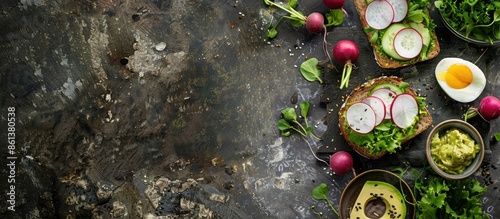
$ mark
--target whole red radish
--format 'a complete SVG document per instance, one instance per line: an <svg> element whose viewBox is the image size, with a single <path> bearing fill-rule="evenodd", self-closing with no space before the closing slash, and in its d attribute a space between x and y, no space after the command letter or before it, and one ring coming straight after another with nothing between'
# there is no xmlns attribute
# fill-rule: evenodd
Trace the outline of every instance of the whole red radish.
<svg viewBox="0 0 500 219"><path fill-rule="evenodd" d="M329 161L330 165L330 167L335 175L342 175L347 173L352 170L353 166L353 159L351 155L348 152L344 151L338 151L331 156Z"/></svg>
<svg viewBox="0 0 500 219"><path fill-rule="evenodd" d="M340 88L346 87L347 88L349 80L352 70L354 61L355 63L359 57L359 49L356 43L350 40L339 40L334 46L333 51L333 55L336 61L342 64L344 64L341 81Z"/></svg>
<svg viewBox="0 0 500 219"><path fill-rule="evenodd" d="M345 0L323 0L324 5L325 5L330 9L338 9L342 8L345 2Z"/></svg>
<svg viewBox="0 0 500 219"><path fill-rule="evenodd" d="M324 29L324 17L321 13L317 12L313 12L307 17L306 22L306 28L309 32L313 33L317 33Z"/></svg>
<svg viewBox="0 0 500 219"><path fill-rule="evenodd" d="M470 107L467 111L464 116L464 120L467 121L467 119L479 115L485 120L488 121L493 120L499 117L500 115L500 101L497 97L489 95L484 97L483 97L480 102L478 108L472 107Z"/></svg>
<svg viewBox="0 0 500 219"><path fill-rule="evenodd" d="M493 96L485 96L480 102L479 104L478 111L484 119L488 120L492 120L498 118L500 115L500 100L497 98Z"/></svg>

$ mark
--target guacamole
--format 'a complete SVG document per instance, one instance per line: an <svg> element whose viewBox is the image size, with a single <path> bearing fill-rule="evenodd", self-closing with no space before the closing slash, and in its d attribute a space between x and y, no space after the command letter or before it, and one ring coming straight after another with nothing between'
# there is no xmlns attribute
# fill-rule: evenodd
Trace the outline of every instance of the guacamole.
<svg viewBox="0 0 500 219"><path fill-rule="evenodd" d="M443 136L439 136L439 133L437 133L432 137L431 144L431 156L434 161L439 168L445 172L452 174L458 174L463 172L471 163L480 149L479 145L466 133L456 128L448 129Z"/></svg>

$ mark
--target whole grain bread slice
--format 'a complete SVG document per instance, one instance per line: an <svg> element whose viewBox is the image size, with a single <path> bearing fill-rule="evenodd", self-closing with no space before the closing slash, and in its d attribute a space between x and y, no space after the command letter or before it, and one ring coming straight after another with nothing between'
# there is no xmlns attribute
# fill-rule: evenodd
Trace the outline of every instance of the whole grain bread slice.
<svg viewBox="0 0 500 219"><path fill-rule="evenodd" d="M416 63L435 58L439 54L440 50L438 39L434 30L432 33L434 41L434 46L431 51L428 52L427 57L423 59L419 58L414 59L407 61L401 61L393 59L386 55L382 54L377 51L377 43L371 43L372 48L374 53L375 59L377 63L380 67L389 69L402 67L411 65ZM361 24L364 30L368 25L364 16L367 6L366 0L354 0L355 7L360 17ZM370 32L365 32L368 39L371 39L372 35ZM429 12L426 7L425 11L426 15L430 17Z"/></svg>
<svg viewBox="0 0 500 219"><path fill-rule="evenodd" d="M376 78L366 82L356 87L352 92L345 100L338 113L339 117L339 127L341 134L349 145L358 153L362 156L371 159L377 159L381 157L387 153L387 151L383 151L376 154L371 154L368 149L362 146L356 144L348 140L348 132L349 126L348 126L344 115L348 107L354 103L362 101L365 98L369 96L369 93L372 88L380 84L389 83L396 85L398 85L404 82L401 78L394 76L384 76L382 77ZM433 121L432 117L427 108L425 108L425 114L421 114L421 116L417 124L415 124L416 128L416 132L413 136L409 136L402 144L413 138L424 131L431 126ZM414 96L417 96L416 92L411 87L407 87L405 92Z"/></svg>

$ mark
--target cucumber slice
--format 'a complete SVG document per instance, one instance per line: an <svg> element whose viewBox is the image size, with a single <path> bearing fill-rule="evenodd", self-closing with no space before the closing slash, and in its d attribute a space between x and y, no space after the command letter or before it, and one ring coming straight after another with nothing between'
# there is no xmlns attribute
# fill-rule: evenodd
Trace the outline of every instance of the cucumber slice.
<svg viewBox="0 0 500 219"><path fill-rule="evenodd" d="M426 28L423 23L409 22L410 26L419 32L422 37L423 44L427 46L429 46L429 45L431 41L431 37L429 29Z"/></svg>
<svg viewBox="0 0 500 219"><path fill-rule="evenodd" d="M390 25L385 31L381 39L382 50L390 57L397 60L405 60L405 59L398 55L394 48L393 43L395 35L401 30L405 28L407 28L407 26L401 23L397 23Z"/></svg>
<svg viewBox="0 0 500 219"><path fill-rule="evenodd" d="M400 57L407 59L412 59L418 56L422 50L423 44L422 37L418 31L413 28L404 28L397 33L394 38L394 49Z"/></svg>
<svg viewBox="0 0 500 219"><path fill-rule="evenodd" d="M387 28L392 22L394 18L394 11L391 5L388 1L384 0L374 0L366 7L365 14L364 14L367 24L374 29L379 30L381 30Z"/></svg>
<svg viewBox="0 0 500 219"><path fill-rule="evenodd" d="M373 87L370 91L368 95L370 95L375 91L378 89L385 88L390 90L396 93L396 94L400 94L404 92L404 90L398 86L391 83L383 83L378 85L377 85Z"/></svg>

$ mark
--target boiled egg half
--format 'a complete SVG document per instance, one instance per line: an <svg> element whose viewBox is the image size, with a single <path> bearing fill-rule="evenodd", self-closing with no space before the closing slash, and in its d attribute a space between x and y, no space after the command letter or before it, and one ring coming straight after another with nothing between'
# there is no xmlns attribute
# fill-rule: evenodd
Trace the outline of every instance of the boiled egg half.
<svg viewBox="0 0 500 219"><path fill-rule="evenodd" d="M443 58L437 65L435 69L435 75L438 83L447 95L458 102L467 103L474 101L481 94L485 87L486 83L486 79L484 73L474 64L466 60L459 58Z"/></svg>

